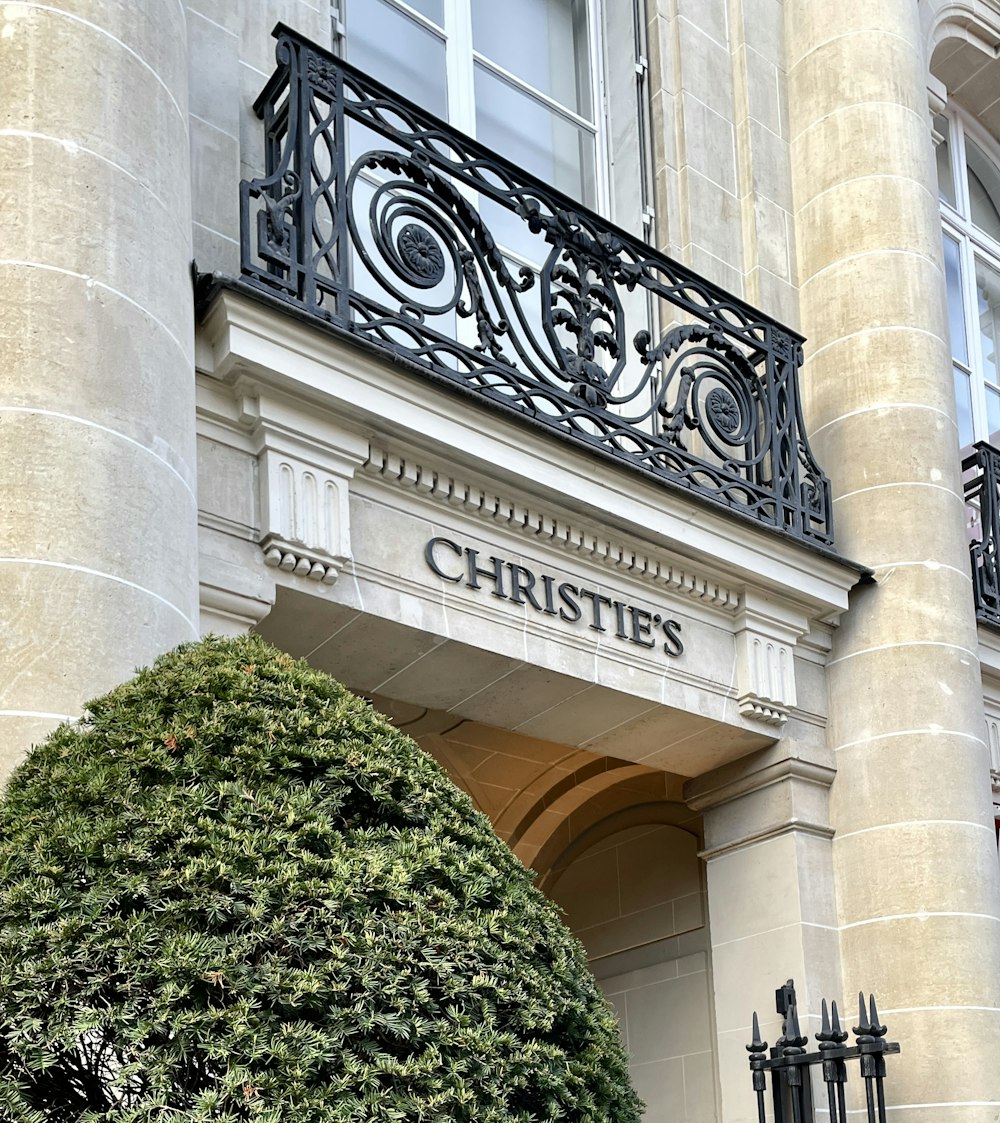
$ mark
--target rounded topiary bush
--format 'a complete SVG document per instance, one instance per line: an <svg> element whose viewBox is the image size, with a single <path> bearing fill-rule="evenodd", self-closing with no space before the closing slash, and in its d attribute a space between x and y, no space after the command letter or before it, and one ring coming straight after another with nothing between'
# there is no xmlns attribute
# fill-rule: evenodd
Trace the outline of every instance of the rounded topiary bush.
<svg viewBox="0 0 1000 1123"><path fill-rule="evenodd" d="M326 676L250 637L186 644L93 704L83 724L59 728L15 773L0 809L0 1118L11 1123L125 1123L206 1120L295 1123L579 1121L634 1123L639 1114L615 1026L578 946L523 868L436 764L366 704Z"/></svg>

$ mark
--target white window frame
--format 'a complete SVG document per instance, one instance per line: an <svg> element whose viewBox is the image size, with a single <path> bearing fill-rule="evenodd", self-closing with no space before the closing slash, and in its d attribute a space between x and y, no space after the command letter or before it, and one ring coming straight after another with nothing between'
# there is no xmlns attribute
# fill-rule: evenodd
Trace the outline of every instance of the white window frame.
<svg viewBox="0 0 1000 1123"><path fill-rule="evenodd" d="M973 431L972 441L990 440L987 401L987 382L983 366L979 339L978 298L976 287L976 259L981 259L1000 273L1000 243L973 224L966 171L966 134L970 136L975 143L1000 170L996 140L959 110L949 107L941 115L948 123L948 148L956 202L955 207L939 195L943 232L957 243L960 272L963 315L966 337L967 364L956 358L952 346L952 363L969 376Z"/></svg>
<svg viewBox="0 0 1000 1123"><path fill-rule="evenodd" d="M472 0L442 0L443 26L437 25L404 0L382 0L388 5L443 43L446 69L446 86L449 121L456 129L476 139L475 65L479 64L500 80L543 105L561 118L591 133L595 137L594 160L594 184L595 210L604 215L609 214L609 160L603 68L604 55L600 0L585 0L590 54L590 78L592 109L592 120L587 119L508 71L473 47ZM344 16L349 23L351 3L365 3L367 0L341 0L337 13L337 31L342 38L345 33ZM502 158L508 154L497 152Z"/></svg>

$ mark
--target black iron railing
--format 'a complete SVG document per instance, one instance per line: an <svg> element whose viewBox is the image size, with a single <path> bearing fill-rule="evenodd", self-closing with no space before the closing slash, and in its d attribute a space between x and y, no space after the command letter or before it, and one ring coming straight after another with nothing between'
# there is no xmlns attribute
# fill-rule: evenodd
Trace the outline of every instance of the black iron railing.
<svg viewBox="0 0 1000 1123"><path fill-rule="evenodd" d="M767 1123L767 1074L771 1073L772 1120L776 1123L813 1123L816 1118L811 1073L818 1070L822 1079L820 1110L828 1114L829 1123L847 1123L846 1088L851 1062L857 1061L860 1078L864 1081L866 1123L887 1123L884 1083L886 1073L885 1056L900 1053L899 1043L886 1041L887 1027L880 1023L874 997L870 996L867 1008L863 994L859 994L859 1024L852 1029L856 1039L853 1045L848 1044L850 1033L841 1027L836 1001L829 1007L823 998L821 1030L815 1034L819 1049L809 1052L808 1037L800 1032L793 981L776 991L776 1010L784 1017L782 1034L768 1053L767 1043L761 1040L757 1015L753 1013L753 1040L747 1047L759 1123Z"/></svg>
<svg viewBox="0 0 1000 1123"><path fill-rule="evenodd" d="M242 282L282 300L326 326L598 452L795 538L826 548L833 546L829 483L811 455L802 422L797 383L802 338L597 216L298 35L279 25L276 70L255 104L266 135L265 174L241 185Z"/></svg>
<svg viewBox="0 0 1000 1123"><path fill-rule="evenodd" d="M973 588L977 618L982 623L1000 628L1000 452L985 441L974 444L972 453L963 461L963 474L966 481L965 494L969 516L970 548Z"/></svg>

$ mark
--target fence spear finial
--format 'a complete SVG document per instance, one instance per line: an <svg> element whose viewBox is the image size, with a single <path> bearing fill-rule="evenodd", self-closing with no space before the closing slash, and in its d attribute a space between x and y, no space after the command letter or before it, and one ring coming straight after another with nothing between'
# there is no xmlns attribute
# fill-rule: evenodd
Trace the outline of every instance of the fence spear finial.
<svg viewBox="0 0 1000 1123"><path fill-rule="evenodd" d="M821 1030L815 1034L820 1050L824 1051L834 1047L833 1038L827 1001L824 997L821 1002Z"/></svg>
<svg viewBox="0 0 1000 1123"><path fill-rule="evenodd" d="M873 994L870 994L870 1021L869 1030L872 1036L878 1038L884 1037L887 1031L887 1026L880 1025L876 1002Z"/></svg>
<svg viewBox="0 0 1000 1123"><path fill-rule="evenodd" d="M855 1026L853 1031L857 1039L857 1044L869 1043L874 1039L871 1034L871 1026L863 992L859 992L859 1024Z"/></svg>
<svg viewBox="0 0 1000 1123"><path fill-rule="evenodd" d="M752 1018L752 1040L750 1044L746 1045L746 1049L751 1055L751 1062L755 1054L764 1055L767 1048L767 1043L761 1039L757 1012L754 1010Z"/></svg>
<svg viewBox="0 0 1000 1123"><path fill-rule="evenodd" d="M786 1031L784 1037L784 1054L789 1055L797 1054L803 1052L802 1046L807 1044L808 1038L801 1034L797 1012L797 1005L789 1006L786 1018Z"/></svg>

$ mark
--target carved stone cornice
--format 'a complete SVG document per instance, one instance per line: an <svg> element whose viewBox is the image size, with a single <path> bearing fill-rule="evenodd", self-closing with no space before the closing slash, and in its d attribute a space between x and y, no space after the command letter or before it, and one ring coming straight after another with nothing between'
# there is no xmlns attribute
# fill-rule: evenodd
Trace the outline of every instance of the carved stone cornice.
<svg viewBox="0 0 1000 1123"><path fill-rule="evenodd" d="M705 846L698 856L706 860L789 833L805 834L828 839L835 835L829 820L828 795L837 771L833 765L796 756L780 755L780 746L724 766L685 784L685 799L690 808L703 813L705 830Z"/></svg>
<svg viewBox="0 0 1000 1123"><path fill-rule="evenodd" d="M202 580L200 585L201 631L219 634L244 634L260 622L268 613L272 606L270 602L252 594L227 588Z"/></svg>
<svg viewBox="0 0 1000 1123"><path fill-rule="evenodd" d="M695 811L703 812L791 779L829 789L837 773L833 765L792 756L758 761L748 758L687 782L684 793L686 805Z"/></svg>
<svg viewBox="0 0 1000 1123"><path fill-rule="evenodd" d="M253 542L247 538L235 536L228 527L214 527L202 519L199 529L200 626L203 634L209 632L225 635L243 634L258 624L271 610L275 597L274 583L258 564Z"/></svg>

